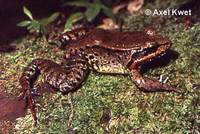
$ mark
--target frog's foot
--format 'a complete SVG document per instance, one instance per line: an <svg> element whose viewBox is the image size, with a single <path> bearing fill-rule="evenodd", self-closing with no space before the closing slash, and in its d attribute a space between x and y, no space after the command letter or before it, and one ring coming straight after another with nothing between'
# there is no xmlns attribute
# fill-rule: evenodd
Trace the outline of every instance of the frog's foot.
<svg viewBox="0 0 200 134"><path fill-rule="evenodd" d="M52 87L52 86L45 82L42 83L38 84L40 85L35 86L32 88L26 90L26 92L24 92L19 96L19 100L23 99L27 99L27 103L29 104L27 104L31 111L34 121L34 125L37 125L37 119L36 112L37 114L36 105L38 97L43 96L41 95L45 92L50 92L52 93L56 91L56 89Z"/></svg>
<svg viewBox="0 0 200 134"><path fill-rule="evenodd" d="M27 90L25 97L26 95L28 100L28 105L30 108L34 121L34 126L38 125L37 124L37 120L36 111L36 107L35 102L31 93L31 90Z"/></svg>
<svg viewBox="0 0 200 134"><path fill-rule="evenodd" d="M23 90L22 95L21 93L18 97L19 102L21 100L26 100L27 101L27 105L30 109L34 120L34 125L38 124L37 123L36 108L35 101L34 100L34 96L36 95L33 95L31 89L23 89L24 91Z"/></svg>
<svg viewBox="0 0 200 134"><path fill-rule="evenodd" d="M131 77L134 82L142 91L147 92L173 92L180 93L180 91L176 90L178 89L173 88L168 85L164 83L162 83L158 81L147 78L142 76L138 71L138 70L133 69L132 71L131 69Z"/></svg>

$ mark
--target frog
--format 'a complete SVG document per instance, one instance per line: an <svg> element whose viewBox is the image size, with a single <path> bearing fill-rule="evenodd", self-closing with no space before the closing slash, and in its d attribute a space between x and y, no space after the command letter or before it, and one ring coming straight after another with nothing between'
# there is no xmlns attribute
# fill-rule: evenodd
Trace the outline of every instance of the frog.
<svg viewBox="0 0 200 134"><path fill-rule="evenodd" d="M180 93L179 90L157 80L149 78L144 76L140 73L140 69L141 65L154 59L163 56L166 52L170 48L172 44L170 40L166 37L156 34L155 30L149 29L142 31L130 31L124 32L113 30L106 30L98 28L86 29L82 28L59 35L56 39L60 41L64 49L65 53L64 57L61 63L59 64L51 60L41 58L35 59L25 67L24 71L21 76L19 81L21 86L23 90L23 98L27 98L35 124L37 123L36 108L34 103L33 90L33 85L41 75L45 82L43 82L55 92L60 92L64 95L74 92L80 88L86 80L91 71L100 73L101 74L112 74L124 75L129 76L132 81L141 91L146 92L171 92Z"/></svg>

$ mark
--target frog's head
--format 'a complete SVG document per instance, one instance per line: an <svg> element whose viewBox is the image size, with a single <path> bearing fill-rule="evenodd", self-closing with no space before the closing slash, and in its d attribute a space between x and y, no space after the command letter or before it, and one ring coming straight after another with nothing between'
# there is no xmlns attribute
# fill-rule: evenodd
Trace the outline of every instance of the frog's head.
<svg viewBox="0 0 200 134"><path fill-rule="evenodd" d="M138 60L143 59L147 59L145 60L141 60L141 62L142 62L153 59L153 58L158 57L164 54L165 54L166 50L168 50L169 49L171 45L171 41L167 38L160 35L156 35L154 30L150 29L147 29L144 34L145 37L144 38L143 45L139 47L140 48L135 51L133 51L137 53L133 53L133 57Z"/></svg>
<svg viewBox="0 0 200 134"><path fill-rule="evenodd" d="M149 48L154 47L158 47L165 48L165 50L169 48L171 45L171 41L166 37L164 37L160 35L156 35L155 30L151 29L147 29L146 28L145 33L147 36L149 40L148 39L149 43L147 41L147 46L145 47ZM164 46L166 47L163 47Z"/></svg>

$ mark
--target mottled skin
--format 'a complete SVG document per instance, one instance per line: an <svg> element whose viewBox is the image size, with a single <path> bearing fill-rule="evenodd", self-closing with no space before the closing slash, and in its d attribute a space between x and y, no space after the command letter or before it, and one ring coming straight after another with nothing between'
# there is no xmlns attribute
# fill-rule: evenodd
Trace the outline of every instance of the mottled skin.
<svg viewBox="0 0 200 134"><path fill-rule="evenodd" d="M161 55L165 54L166 50L170 48L171 44L169 39L163 37L155 34L153 30L147 30L144 32L125 32L111 31L99 29L87 29L81 28L74 31L66 33L60 36L59 39L65 47L66 53L64 60L60 65L52 61L44 59L36 59L31 62L26 68L20 79L20 83L24 91L25 97L28 97L28 102L30 106L35 122L37 120L36 116L35 107L33 102L32 93L32 88L36 79L37 79L40 74L44 79L55 91L59 91L64 94L74 91L79 87L86 78L91 70L101 73L110 74L124 74L129 75L134 83L142 90L148 92L161 91L174 92L178 92L176 89L169 86L156 80L153 80L142 76L139 72L139 66L143 63Z"/></svg>

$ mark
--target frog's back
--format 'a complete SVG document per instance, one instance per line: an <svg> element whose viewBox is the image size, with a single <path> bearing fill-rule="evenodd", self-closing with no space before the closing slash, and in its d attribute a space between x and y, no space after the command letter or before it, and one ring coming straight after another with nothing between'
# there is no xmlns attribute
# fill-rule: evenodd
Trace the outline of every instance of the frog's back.
<svg viewBox="0 0 200 134"><path fill-rule="evenodd" d="M148 37L150 36L144 32L137 31L135 32L128 32L112 31L100 29L93 29L95 30L91 30L88 34L76 41L71 44L70 47L77 48L81 48L88 47L97 46L110 49L117 50L125 50L140 49L142 44L143 46L144 44L154 42L154 40Z"/></svg>

